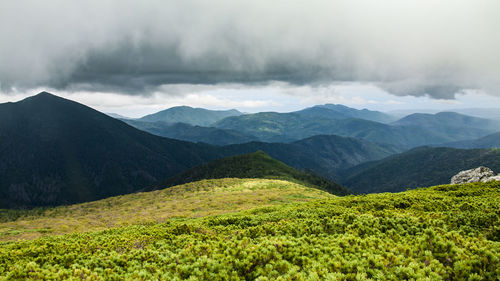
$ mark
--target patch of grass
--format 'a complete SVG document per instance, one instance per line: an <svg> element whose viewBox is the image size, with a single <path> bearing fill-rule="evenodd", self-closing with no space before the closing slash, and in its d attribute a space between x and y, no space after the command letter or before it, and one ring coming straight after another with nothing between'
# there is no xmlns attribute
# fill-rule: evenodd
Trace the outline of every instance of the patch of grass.
<svg viewBox="0 0 500 281"><path fill-rule="evenodd" d="M51 234L60 234L102 230L114 227L127 226L151 222L161 223L175 217L189 218L194 217L201 217L239 211L261 206L304 201L331 197L332 195L322 191L297 184L280 180L254 179L233 179L204 180L162 190L119 196L87 203L28 211L5 211L5 215L0 221L0 241L32 239ZM305 197L289 196L293 194L300 194Z"/></svg>

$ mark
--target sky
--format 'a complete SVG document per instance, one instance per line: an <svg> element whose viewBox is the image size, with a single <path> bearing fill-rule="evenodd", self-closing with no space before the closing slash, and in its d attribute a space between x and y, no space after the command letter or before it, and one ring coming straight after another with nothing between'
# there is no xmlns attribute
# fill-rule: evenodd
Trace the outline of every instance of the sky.
<svg viewBox="0 0 500 281"><path fill-rule="evenodd" d="M386 111L417 108L446 110L469 107L500 107L500 0L377 0L246 1L232 0L185 0L181 1L159 0L130 1L126 0L90 0L86 1L54 0L48 1L2 0L0 4L0 102L15 101L44 90L78 101L102 111L137 117L176 105L186 105L216 109L236 108L244 112L272 111L287 112L316 104L339 103L354 107Z"/></svg>

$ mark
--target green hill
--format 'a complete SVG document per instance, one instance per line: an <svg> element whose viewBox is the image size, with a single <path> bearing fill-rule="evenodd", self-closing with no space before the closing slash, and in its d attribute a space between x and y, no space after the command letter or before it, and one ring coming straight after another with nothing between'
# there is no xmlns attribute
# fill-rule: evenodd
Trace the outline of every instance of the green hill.
<svg viewBox="0 0 500 281"><path fill-rule="evenodd" d="M149 186L194 166L220 157L216 147L173 140L160 137L138 130L122 122L81 104L43 92L18 102L0 104L0 208L13 208L55 205L89 201L116 195L130 193Z"/></svg>
<svg viewBox="0 0 500 281"><path fill-rule="evenodd" d="M236 110L209 110L201 108L194 108L187 106L176 106L153 114L147 115L136 120L142 121L153 122L160 121L170 123L184 123L192 125L205 126L210 126L214 123L227 117L232 116L237 116L243 114Z"/></svg>
<svg viewBox="0 0 500 281"><path fill-rule="evenodd" d="M100 231L45 237L37 240L0 243L0 279L11 280L497 280L500 275L500 182L448 186L439 186L393 194L389 193L327 198L304 203L292 203L252 209L236 213L198 218L171 219L162 223L149 223ZM197 207L197 201L183 202L180 207ZM136 218L141 218L141 207L138 203ZM52 213L48 212L43 218L49 218Z"/></svg>
<svg viewBox="0 0 500 281"><path fill-rule="evenodd" d="M319 188L335 195L346 195L352 192L339 185L329 180L317 176L311 173L300 171L272 158L262 151L258 152L221 159L195 167L163 182L159 187L162 188L205 179L232 178L251 178L280 179L299 183L306 186Z"/></svg>
<svg viewBox="0 0 500 281"><path fill-rule="evenodd" d="M246 179L226 178L224 179L203 180L161 190L123 195L86 203L48 208L41 208L29 210L0 210L0 241L10 241L22 239L32 239L44 236L81 232L104 230L109 228L143 224L162 223L170 219L195 218L240 211L261 206L269 206L294 202L304 202L312 200L333 197L333 195L323 191L287 181L271 179Z"/></svg>
<svg viewBox="0 0 500 281"><path fill-rule="evenodd" d="M397 192L412 188L429 186L449 183L452 176L463 170L471 169L480 166L487 166L496 172L500 172L500 150L478 149L465 150L461 149L421 147L377 161L360 165L352 168L344 172L344 178L341 182L346 186L355 192L363 193L384 192Z"/></svg>

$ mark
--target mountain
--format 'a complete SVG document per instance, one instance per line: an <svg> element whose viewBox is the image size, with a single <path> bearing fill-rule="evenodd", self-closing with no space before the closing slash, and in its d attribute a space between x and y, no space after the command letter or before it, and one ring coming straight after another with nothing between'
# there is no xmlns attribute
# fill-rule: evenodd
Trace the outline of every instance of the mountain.
<svg viewBox="0 0 500 281"><path fill-rule="evenodd" d="M172 186L205 179L234 178L251 178L280 179L295 182L310 187L316 187L336 195L346 195L352 192L339 185L329 180L319 177L314 174L300 171L272 158L261 150L253 153L235 156L217 160L198 166L171 178L159 185L160 188Z"/></svg>
<svg viewBox="0 0 500 281"><path fill-rule="evenodd" d="M396 148L391 146L380 145L365 140L331 135L320 135L291 143L276 143L254 142L242 144L229 145L221 148L221 153L228 156L254 152L259 150L263 151L272 157L288 165L300 170L311 171L327 178L335 180L337 176L336 171L354 166L364 162L381 159L401 151Z"/></svg>
<svg viewBox="0 0 500 281"><path fill-rule="evenodd" d="M324 108L344 115L350 118L355 118L378 122L383 123L388 123L392 122L396 120L396 118L388 114L381 112L377 111L373 111L366 109L359 110L342 105L338 104L327 104L323 105L319 105L312 108Z"/></svg>
<svg viewBox="0 0 500 281"><path fill-rule="evenodd" d="M343 173L344 179L340 182L353 191L361 193L386 192L397 192L412 188L443 184L449 183L452 176L463 170L484 166L491 168L495 173L500 171L500 149L476 149L468 150L449 148L442 148L420 147L400 154L394 155L378 161L367 163L351 168Z"/></svg>
<svg viewBox="0 0 500 281"><path fill-rule="evenodd" d="M43 92L18 102L0 104L0 176L0 208L25 207L66 204L94 200L120 194L130 193L149 186L194 166L220 157L216 148L208 145L197 144L162 138L136 129L118 120L78 103Z"/></svg>
<svg viewBox="0 0 500 281"><path fill-rule="evenodd" d="M209 110L201 108L194 108L187 106L177 106L153 114L147 115L137 120L142 121L153 122L160 121L170 123L184 123L192 125L205 126L210 126L216 122L230 116L238 116L243 114L235 109L229 110L220 111L214 110Z"/></svg>
<svg viewBox="0 0 500 281"><path fill-rule="evenodd" d="M195 126L184 123L168 123L161 121L151 122L135 120L121 120L128 124L142 130L158 136L193 142L202 142L215 145L223 145L244 143L258 140L257 138L233 130L210 127Z"/></svg>
<svg viewBox="0 0 500 281"><path fill-rule="evenodd" d="M496 132L498 133L491 134L484 137L472 140L463 141L447 143L446 143L442 145L448 147L461 148L467 149L478 148L500 148L500 132Z"/></svg>
<svg viewBox="0 0 500 281"><path fill-rule="evenodd" d="M320 108L314 115L310 112L306 114L296 113L285 113L267 112L229 117L217 122L214 126L218 128L238 131L245 134L254 136L265 142L291 142L317 135L335 135L365 139L374 142L395 145L401 148L410 148L423 145L444 143L453 140L460 140L464 139L463 132L448 131L447 134L427 128L414 125L409 126L399 125L394 126L377 122L354 118L342 119L338 119L323 117L318 113L328 111L328 109ZM481 133L487 133L483 130L480 130Z"/></svg>
<svg viewBox="0 0 500 281"><path fill-rule="evenodd" d="M407 116L391 124L398 126L413 126L430 130L444 138L448 138L450 140L448 141L471 139L482 137L495 132L500 131L500 123L499 121L480 118L464 115L453 112L441 112L434 114L428 114L418 113Z"/></svg>

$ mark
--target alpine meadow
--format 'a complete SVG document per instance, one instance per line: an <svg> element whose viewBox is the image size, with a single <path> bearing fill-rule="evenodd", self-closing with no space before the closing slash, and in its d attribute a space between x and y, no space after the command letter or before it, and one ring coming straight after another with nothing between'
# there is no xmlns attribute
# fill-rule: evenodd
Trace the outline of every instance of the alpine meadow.
<svg viewBox="0 0 500 281"><path fill-rule="evenodd" d="M500 1L376 0L250 1L238 0L52 1L0 0L0 241L0 280L199 280L368 281L372 280L445 281L500 281L500 14Z"/></svg>

